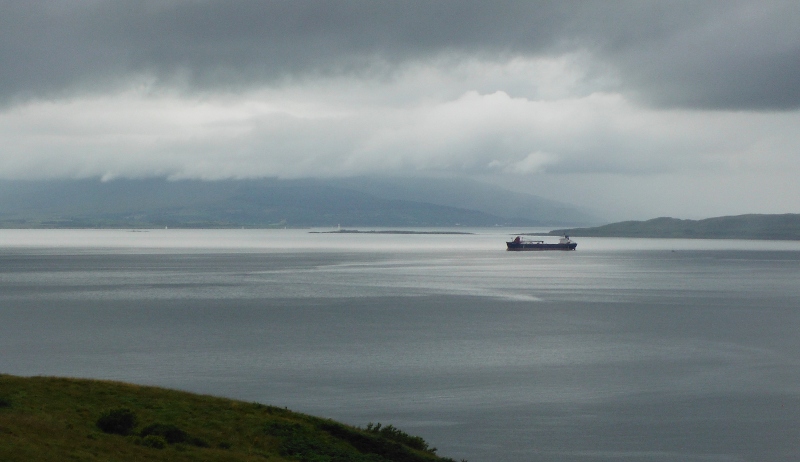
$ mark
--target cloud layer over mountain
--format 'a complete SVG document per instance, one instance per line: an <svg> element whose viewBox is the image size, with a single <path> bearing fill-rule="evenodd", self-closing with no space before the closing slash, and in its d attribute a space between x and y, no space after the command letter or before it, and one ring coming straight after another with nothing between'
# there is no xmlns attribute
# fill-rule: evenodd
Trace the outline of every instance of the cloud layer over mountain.
<svg viewBox="0 0 800 462"><path fill-rule="evenodd" d="M800 210L800 189L793 175L800 170L800 5L795 2L656 2L300 1L286 2L161 0L116 2L90 1L0 2L0 176L10 179L158 177L211 179L273 177L290 178L365 175L468 176L555 199L565 199L601 210L616 219L668 215L690 217L752 212L788 212Z"/></svg>

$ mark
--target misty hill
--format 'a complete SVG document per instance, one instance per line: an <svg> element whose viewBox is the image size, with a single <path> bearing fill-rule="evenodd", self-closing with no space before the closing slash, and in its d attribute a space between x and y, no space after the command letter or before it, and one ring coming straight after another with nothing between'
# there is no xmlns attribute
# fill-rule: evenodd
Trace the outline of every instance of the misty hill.
<svg viewBox="0 0 800 462"><path fill-rule="evenodd" d="M750 214L746 215L717 217L700 220L687 220L665 217L642 221L627 221L589 228L560 229L551 231L549 235L564 235L590 237L622 237L732 239L795 240L800 240L800 214L781 214L777 215Z"/></svg>
<svg viewBox="0 0 800 462"><path fill-rule="evenodd" d="M146 179L142 180L118 180L103 182L98 180L18 181L0 182L0 227L11 227L224 227L401 226L479 226L512 225L544 226L565 223L564 217L574 217L569 223L583 223L593 221L572 206L547 202L543 199L510 192L489 186L478 188L479 183L461 187L461 200L444 197L445 186L440 199L431 187L427 201L405 192L401 183L394 183L379 195L377 186L362 180L234 180L218 181ZM547 207L533 208L527 215L506 205L515 201L524 204L544 203ZM490 213L492 201L496 202L498 213ZM476 199L470 196L489 195L493 198ZM468 207L479 202L480 206Z"/></svg>
<svg viewBox="0 0 800 462"><path fill-rule="evenodd" d="M545 199L537 196L509 191L492 185L472 180L449 178L383 178L379 179L361 177L342 180L339 183L348 188L368 193L377 197L429 203L478 211L504 218L507 222L545 226L569 223L575 225L589 225L603 222L590 211L571 204Z"/></svg>

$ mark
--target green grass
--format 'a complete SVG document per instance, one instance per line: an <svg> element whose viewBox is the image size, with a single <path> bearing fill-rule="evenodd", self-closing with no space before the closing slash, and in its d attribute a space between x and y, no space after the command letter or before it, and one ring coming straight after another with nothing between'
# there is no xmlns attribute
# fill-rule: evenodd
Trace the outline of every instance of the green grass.
<svg viewBox="0 0 800 462"><path fill-rule="evenodd" d="M362 429L276 407L152 387L105 381L43 377L27 378L0 374L0 461L196 461L275 461L340 462L454 462L438 456L422 438L409 435L391 426ZM108 426L108 419L124 419L129 425ZM135 416L132 428L127 411ZM100 426L116 433L105 433Z"/></svg>

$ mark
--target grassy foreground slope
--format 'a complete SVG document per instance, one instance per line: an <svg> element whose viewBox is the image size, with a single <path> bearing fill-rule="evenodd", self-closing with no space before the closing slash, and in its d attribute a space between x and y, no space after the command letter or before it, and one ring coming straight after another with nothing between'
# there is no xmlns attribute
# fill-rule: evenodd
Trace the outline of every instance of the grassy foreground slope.
<svg viewBox="0 0 800 462"><path fill-rule="evenodd" d="M297 413L281 408L171 390L104 381L43 377L27 378L0 374L0 461L224 461L395 462L415 462L452 461L437 456L422 438L411 436L393 427L369 426L364 430L328 420ZM121 413L133 418L132 426L115 426L117 433L106 433L98 425L101 416L113 416Z"/></svg>
<svg viewBox="0 0 800 462"><path fill-rule="evenodd" d="M665 217L657 218L645 221L627 221L589 228L560 229L551 231L548 235L568 235L576 237L627 237L662 238L730 239L794 240L800 240L800 214L751 214L745 215L716 217L700 220L687 220Z"/></svg>

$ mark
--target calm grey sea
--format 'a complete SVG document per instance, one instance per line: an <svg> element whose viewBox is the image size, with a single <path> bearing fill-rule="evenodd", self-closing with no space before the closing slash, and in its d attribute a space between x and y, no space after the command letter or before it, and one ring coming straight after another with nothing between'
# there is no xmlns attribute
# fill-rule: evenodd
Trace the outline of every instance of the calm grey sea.
<svg viewBox="0 0 800 462"><path fill-rule="evenodd" d="M364 426L369 422L390 423L429 441L443 455L472 462L509 461L800 461L800 242L772 242L582 238L576 252L505 252L504 240L517 230L489 229L470 235L397 235L313 234L300 230L154 230L143 232L96 230L0 230L0 372L18 375L52 375L111 379L157 385L271 404Z"/></svg>

